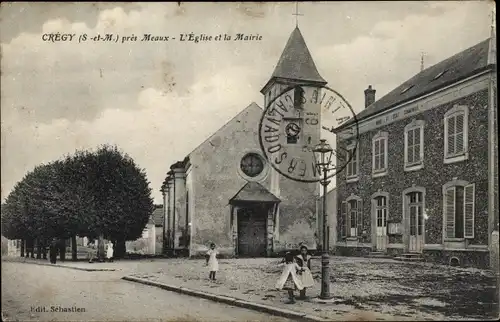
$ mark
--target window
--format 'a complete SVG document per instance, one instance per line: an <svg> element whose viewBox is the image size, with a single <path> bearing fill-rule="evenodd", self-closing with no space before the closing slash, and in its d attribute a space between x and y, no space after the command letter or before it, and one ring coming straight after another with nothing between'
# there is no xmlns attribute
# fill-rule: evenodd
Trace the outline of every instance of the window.
<svg viewBox="0 0 500 322"><path fill-rule="evenodd" d="M240 167L243 173L248 176L253 178L261 174L264 169L264 163L262 159L258 154L254 153L249 153L243 157L240 163Z"/></svg>
<svg viewBox="0 0 500 322"><path fill-rule="evenodd" d="M349 162L347 163L346 170L346 179L353 179L357 178L359 170L359 149L354 145L352 145L347 147L348 158Z"/></svg>
<svg viewBox="0 0 500 322"><path fill-rule="evenodd" d="M410 218L410 236L419 236L423 235L423 218L424 220L423 211L423 196L422 192L411 192L407 194L408 204L408 210Z"/></svg>
<svg viewBox="0 0 500 322"><path fill-rule="evenodd" d="M344 222L342 229L342 236L347 237L356 237L361 235L362 231L362 202L360 198L354 196L350 196L346 201L342 202L341 207L342 217Z"/></svg>
<svg viewBox="0 0 500 322"><path fill-rule="evenodd" d="M474 238L474 218L475 186L466 182L456 180L443 186L444 202L444 220L445 238Z"/></svg>
<svg viewBox="0 0 500 322"><path fill-rule="evenodd" d="M403 94L410 90L412 88L413 88L414 85L409 85L408 87L404 88L401 92L401 94Z"/></svg>
<svg viewBox="0 0 500 322"><path fill-rule="evenodd" d="M377 223L377 227L386 227L387 225L387 198L384 196L381 196L374 198L375 204L376 219Z"/></svg>
<svg viewBox="0 0 500 322"><path fill-rule="evenodd" d="M435 80L439 78L447 72L447 70L445 70L441 72L434 77L433 80Z"/></svg>
<svg viewBox="0 0 500 322"><path fill-rule="evenodd" d="M388 132L380 132L373 138L372 145L373 157L372 168L374 176L385 175L387 171L387 165L388 153L387 149L388 145Z"/></svg>
<svg viewBox="0 0 500 322"><path fill-rule="evenodd" d="M304 94L304 90L299 86L298 86L294 88L294 108L297 109L303 109L304 107L304 99L305 101Z"/></svg>
<svg viewBox="0 0 500 322"><path fill-rule="evenodd" d="M415 170L423 168L424 146L424 120L414 120L405 127L404 136L405 148L404 152L405 164L405 170Z"/></svg>
<svg viewBox="0 0 500 322"><path fill-rule="evenodd" d="M444 119L444 153L445 163L455 162L464 160L468 158L468 107L456 105L453 108L446 112Z"/></svg>

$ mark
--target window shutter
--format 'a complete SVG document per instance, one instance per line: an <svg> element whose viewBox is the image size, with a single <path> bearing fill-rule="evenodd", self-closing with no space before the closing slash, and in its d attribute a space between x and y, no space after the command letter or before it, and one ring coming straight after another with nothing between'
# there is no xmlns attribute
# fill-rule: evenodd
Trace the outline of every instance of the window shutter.
<svg viewBox="0 0 500 322"><path fill-rule="evenodd" d="M357 200L357 236L361 236L363 229L363 215L362 202L361 200Z"/></svg>
<svg viewBox="0 0 500 322"><path fill-rule="evenodd" d="M343 224L341 230L341 236L344 237L348 236L347 233L349 229L348 223L347 206L347 201L346 203L345 201L341 203L341 218L343 218Z"/></svg>
<svg viewBox="0 0 500 322"><path fill-rule="evenodd" d="M453 117L449 117L446 119L447 125L447 131L446 135L447 145L447 152L446 150L447 155L455 154L454 153L455 149L454 144L455 124L455 117L451 116Z"/></svg>
<svg viewBox="0 0 500 322"><path fill-rule="evenodd" d="M407 159L406 161L411 164L414 160L413 159L413 149L414 135L414 131L412 130L408 130L407 133L406 151L407 155Z"/></svg>
<svg viewBox="0 0 500 322"><path fill-rule="evenodd" d="M380 143L380 148L381 152L380 159L380 168L383 169L386 167L385 162L385 155L387 152L385 148L386 143L386 139L384 138L379 141Z"/></svg>
<svg viewBox="0 0 500 322"><path fill-rule="evenodd" d="M448 188L446 191L445 198L445 221L446 237L449 238L454 238L455 236L455 195L456 189L457 188L453 187L452 188Z"/></svg>
<svg viewBox="0 0 500 322"><path fill-rule="evenodd" d="M353 149L349 149L347 152L350 159L349 163L347 165L347 175L348 177L354 175L354 170L353 168L355 159L355 155L353 153Z"/></svg>
<svg viewBox="0 0 500 322"><path fill-rule="evenodd" d="M353 153L352 162L352 175L356 175L358 174L357 171L357 158L358 154L357 150Z"/></svg>
<svg viewBox="0 0 500 322"><path fill-rule="evenodd" d="M422 148L420 143L421 137L421 127L414 129L414 157L413 162L417 162L421 161L420 154L421 156L421 148Z"/></svg>
<svg viewBox="0 0 500 322"><path fill-rule="evenodd" d="M464 151L464 114L460 114L455 117L456 121L456 126L455 133L456 131L455 140L455 153L465 152Z"/></svg>
<svg viewBox="0 0 500 322"><path fill-rule="evenodd" d="M475 198L475 188L474 184L464 186L464 238L474 238L474 224L475 216L474 212L475 212L474 206Z"/></svg>

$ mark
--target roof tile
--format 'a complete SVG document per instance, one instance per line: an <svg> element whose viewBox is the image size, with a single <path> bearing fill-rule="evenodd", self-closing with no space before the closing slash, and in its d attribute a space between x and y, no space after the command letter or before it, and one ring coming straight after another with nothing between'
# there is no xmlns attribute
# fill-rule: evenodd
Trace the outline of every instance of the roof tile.
<svg viewBox="0 0 500 322"><path fill-rule="evenodd" d="M380 113L406 101L414 99L448 85L470 76L483 69L487 66L488 53L489 49L489 39L487 39L426 69L417 74L366 108L356 115L358 121ZM338 128L340 129L344 128L353 123L353 118Z"/></svg>
<svg viewBox="0 0 500 322"><path fill-rule="evenodd" d="M318 71L302 35L297 26L291 34L274 71L271 77L301 80L319 82L326 82L320 75Z"/></svg>

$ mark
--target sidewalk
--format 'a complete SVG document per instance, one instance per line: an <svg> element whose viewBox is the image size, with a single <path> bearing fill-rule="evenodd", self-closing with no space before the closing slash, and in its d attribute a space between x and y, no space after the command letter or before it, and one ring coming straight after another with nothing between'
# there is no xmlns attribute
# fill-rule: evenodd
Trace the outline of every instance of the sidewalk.
<svg viewBox="0 0 500 322"><path fill-rule="evenodd" d="M490 319L494 318L494 280L489 272L475 269L464 269L418 263L409 263L399 262L389 259L378 259L335 257L332 262L330 291L335 298L335 303L323 304L315 302L313 298L320 294L320 259L314 259L312 272L317 284L306 292L310 298L292 305L285 304L287 297L286 291L274 290L275 283L282 269L276 265L280 260L266 258L221 260L216 282L209 281L207 269L203 260L171 259L160 263L144 263L132 277L197 291L300 312L325 318L331 320L409 320Z"/></svg>
<svg viewBox="0 0 500 322"><path fill-rule="evenodd" d="M48 259L37 259L21 257L2 256L2 261L9 262L15 262L28 264L32 264L46 266L50 266L66 268L85 271L116 271L118 268L112 268L106 267L108 263L89 263L85 261L74 262L70 261L56 261L56 264L51 264Z"/></svg>

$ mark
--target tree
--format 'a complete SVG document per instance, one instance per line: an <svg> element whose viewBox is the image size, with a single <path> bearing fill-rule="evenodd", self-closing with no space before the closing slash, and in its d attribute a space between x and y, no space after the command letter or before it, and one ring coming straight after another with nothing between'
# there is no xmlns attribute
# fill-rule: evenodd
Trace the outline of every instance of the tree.
<svg viewBox="0 0 500 322"><path fill-rule="evenodd" d="M96 152L78 151L73 155L49 164L37 166L22 179L8 196L2 212L2 234L11 239L26 239L33 249L35 239L41 250L53 236L61 240L76 239L76 235L93 239L99 238L100 258L104 257L103 238L116 241L115 254L118 259L125 253L125 241L139 239L153 211L153 200L144 169L139 169L129 156L118 151L117 147L102 146ZM65 243L61 248L61 260L65 257ZM73 259L76 259L76 246L73 241Z"/></svg>
<svg viewBox="0 0 500 322"><path fill-rule="evenodd" d="M140 237L153 211L154 204L151 195L151 189L144 170L138 168L132 158L118 150L116 146L102 146L94 153L88 155L84 158L87 171L87 180L93 184L89 187L95 204L93 220L88 229L99 236L118 242L115 248L115 254L118 259L125 254L125 240L134 240Z"/></svg>

